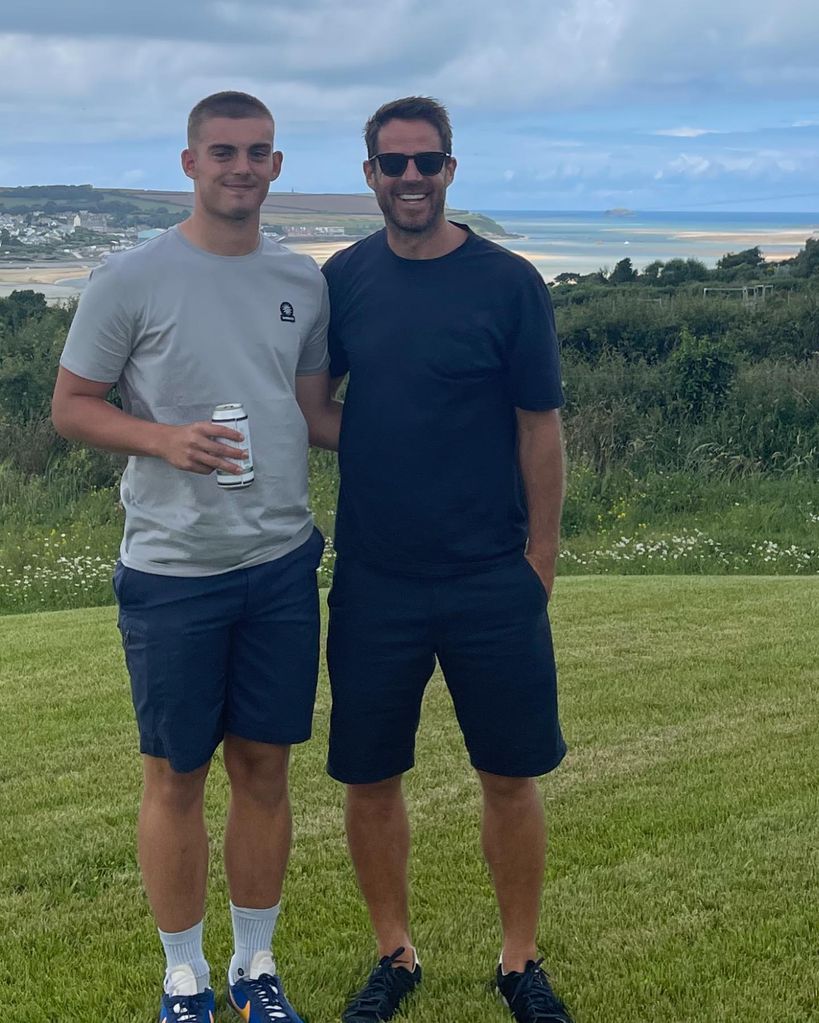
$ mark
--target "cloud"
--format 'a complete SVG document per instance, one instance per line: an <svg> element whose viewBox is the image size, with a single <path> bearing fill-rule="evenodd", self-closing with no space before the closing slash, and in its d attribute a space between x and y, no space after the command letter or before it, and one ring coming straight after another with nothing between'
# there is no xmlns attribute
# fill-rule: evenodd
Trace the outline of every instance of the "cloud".
<svg viewBox="0 0 819 1023"><path fill-rule="evenodd" d="M695 138L706 135L717 134L715 130L689 127L681 127L669 129L657 130L651 133L655 135L683 138Z"/></svg>
<svg viewBox="0 0 819 1023"><path fill-rule="evenodd" d="M778 150L761 149L752 151L730 150L709 154L708 158L698 154L683 153L663 166L659 176L667 179L676 176L698 179L703 177L718 178L727 176L735 180L764 178L769 180L782 179L795 174L809 171L809 162L793 154L788 154Z"/></svg>
<svg viewBox="0 0 819 1023"><path fill-rule="evenodd" d="M266 0L147 0L101 5L94 0L3 0L3 33L0 37L4 71L0 99L19 97L22 83L35 94L80 97L92 105L103 101L102 89L115 93L127 118L134 119L144 94L156 90L180 107L199 94L238 81L299 112L311 105L328 116L360 110L397 95L420 91L437 94L457 108L534 110L547 119L552 111L628 102L648 104L667 97L766 96L804 84L819 89L819 66L815 59L819 27L819 7L811 0L782 0L774 17L763 0L725 0L720 8L704 0L666 6L658 18L655 0L556 0L545 15L542 0L511 0L505 5L477 0L466 19L459 0L288 0L271 4Z"/></svg>
<svg viewBox="0 0 819 1023"><path fill-rule="evenodd" d="M602 194L614 179L625 190L629 176L649 181L708 181L720 174L803 174L809 117L819 106L819 7L814 0L781 0L774 12L767 0L695 0L658 7L656 0L544 0L474 0L466 17L461 0L215 0L128 0L102 5L96 0L4 0L0 43L0 124L6 160L20 168L34 149L51 155L53 180L78 167L88 180L104 158L110 183L141 167L150 186L156 167L181 147L188 110L200 97L225 88L245 89L271 104L286 151L287 186L342 188L360 180L360 126L377 105L396 96L420 93L440 97L452 111L461 166L472 180L502 182L504 169L514 171L509 188L574 188L596 180ZM718 135L736 135L739 124L762 147L782 149L780 161L736 155L750 164L730 170ZM765 118L791 140L752 135L750 126ZM674 140L686 140L684 161Z"/></svg>

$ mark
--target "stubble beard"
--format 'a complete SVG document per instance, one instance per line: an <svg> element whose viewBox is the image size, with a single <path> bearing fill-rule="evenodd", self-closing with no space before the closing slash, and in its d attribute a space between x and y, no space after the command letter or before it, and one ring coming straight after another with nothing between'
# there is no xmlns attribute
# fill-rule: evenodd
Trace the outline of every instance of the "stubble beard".
<svg viewBox="0 0 819 1023"><path fill-rule="evenodd" d="M384 198L377 196L378 203L387 224L396 230L406 234L415 235L430 233L437 227L445 222L445 192L437 196L428 216L423 220L411 217L406 220L399 219L398 214L400 200L389 195Z"/></svg>

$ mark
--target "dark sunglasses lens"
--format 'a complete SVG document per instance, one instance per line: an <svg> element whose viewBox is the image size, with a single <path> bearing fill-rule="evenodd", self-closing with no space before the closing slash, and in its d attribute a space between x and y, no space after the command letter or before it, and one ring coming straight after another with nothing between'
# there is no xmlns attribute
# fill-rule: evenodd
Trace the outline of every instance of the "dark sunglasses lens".
<svg viewBox="0 0 819 1023"><path fill-rule="evenodd" d="M441 170L444 164L446 158L443 153L433 152L417 153L414 158L415 165L419 173L426 176L432 176L438 174Z"/></svg>
<svg viewBox="0 0 819 1023"><path fill-rule="evenodd" d="M382 173L391 177L397 177L403 174L407 166L409 158L406 155L395 153L380 154L377 158Z"/></svg>
<svg viewBox="0 0 819 1023"><path fill-rule="evenodd" d="M433 176L440 172L446 159L446 155L439 152L416 153L413 157L398 153L386 153L377 155L376 159L383 174L392 177L399 177L405 172L409 159L413 159L418 172L425 176Z"/></svg>

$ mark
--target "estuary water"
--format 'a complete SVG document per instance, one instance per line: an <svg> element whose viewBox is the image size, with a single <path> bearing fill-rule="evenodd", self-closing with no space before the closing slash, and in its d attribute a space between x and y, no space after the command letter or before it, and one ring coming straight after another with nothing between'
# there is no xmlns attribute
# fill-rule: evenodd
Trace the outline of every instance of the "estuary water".
<svg viewBox="0 0 819 1023"><path fill-rule="evenodd" d="M563 272L589 273L602 269L611 270L619 260L629 257L636 270L655 260L667 261L674 258L697 258L712 268L725 253L740 251L758 245L766 258L773 261L792 257L803 248L807 237L819 237L819 212L791 213L587 212L513 211L481 210L517 237L500 242L508 248L529 258L548 281ZM32 288L45 294L48 301L57 301L79 295L86 282L88 268L71 264L60 268L51 263L37 266L0 269L0 297L20 288ZM320 264L350 242L337 240L325 242L286 242L290 247L314 257Z"/></svg>
<svg viewBox="0 0 819 1023"><path fill-rule="evenodd" d="M507 247L529 258L548 280L563 272L589 273L602 269L611 270L619 260L628 257L636 269L641 269L654 260L697 258L712 268L723 255L759 245L766 259L779 260L792 257L803 247L808 237L819 237L819 212L798 213L612 212L489 211L483 211L510 232L524 237L501 242Z"/></svg>

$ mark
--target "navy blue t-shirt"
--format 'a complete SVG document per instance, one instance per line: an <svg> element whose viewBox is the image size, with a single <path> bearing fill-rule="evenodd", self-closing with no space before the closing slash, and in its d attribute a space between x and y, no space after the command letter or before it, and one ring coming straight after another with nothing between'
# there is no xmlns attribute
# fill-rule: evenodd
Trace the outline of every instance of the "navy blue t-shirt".
<svg viewBox="0 0 819 1023"><path fill-rule="evenodd" d="M330 294L330 375L335 378L349 373L339 451L341 485L335 535L335 548L342 555L401 574L442 576L477 570L521 555L527 538L527 516L517 454L516 408L533 411L555 409L563 403L554 315L547 287L533 266L524 259L471 232L461 246L444 257L424 260L404 259L392 253L383 230L334 255L324 266Z"/></svg>

